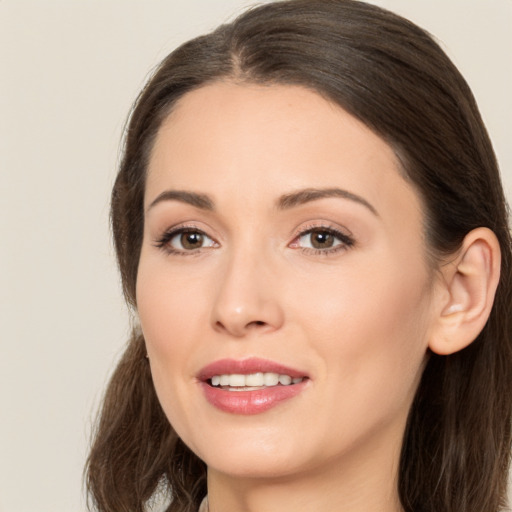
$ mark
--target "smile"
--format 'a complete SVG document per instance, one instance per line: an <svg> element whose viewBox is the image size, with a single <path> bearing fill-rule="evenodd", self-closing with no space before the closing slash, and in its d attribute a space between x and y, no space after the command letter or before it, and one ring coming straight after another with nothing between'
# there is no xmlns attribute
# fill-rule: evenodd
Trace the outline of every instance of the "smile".
<svg viewBox="0 0 512 512"><path fill-rule="evenodd" d="M297 396L306 388L310 379L304 372L298 371L267 360L253 358L244 360L220 360L205 367L198 376L199 381L206 400L217 409L233 414L249 415L262 413L276 406L282 402Z"/></svg>
<svg viewBox="0 0 512 512"><path fill-rule="evenodd" d="M289 375L285 374L280 374L273 372L257 372L249 374L228 374L216 375L211 378L210 384L215 387L221 387L233 391L244 391L276 386L280 385L285 386L299 383L303 381L303 377L297 377L293 378Z"/></svg>

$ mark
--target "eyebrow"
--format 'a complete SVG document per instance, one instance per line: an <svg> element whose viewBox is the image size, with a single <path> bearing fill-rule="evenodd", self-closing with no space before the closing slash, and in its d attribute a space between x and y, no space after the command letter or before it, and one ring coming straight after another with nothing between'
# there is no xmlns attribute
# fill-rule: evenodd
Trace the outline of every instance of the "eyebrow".
<svg viewBox="0 0 512 512"><path fill-rule="evenodd" d="M177 201L188 204L203 210L212 211L215 209L213 200L207 195L188 191L174 190L166 190L156 197L147 208L146 212L147 212L159 203L166 201Z"/></svg>
<svg viewBox="0 0 512 512"><path fill-rule="evenodd" d="M349 200L362 205L375 215L379 216L377 210L366 200L358 195L343 189L337 188L325 188L321 189L313 188L307 188L283 195L277 200L276 205L279 210L287 210L317 200L327 198L340 198ZM156 197L147 208L148 211L158 204L165 201L176 201L188 204L200 209L208 211L215 211L214 201L207 195L189 191L175 190L166 190Z"/></svg>
<svg viewBox="0 0 512 512"><path fill-rule="evenodd" d="M364 206L372 213L376 216L380 216L377 211L366 199L358 195L343 189L337 188L325 188L321 189L313 188L307 188L281 196L277 202L278 209L285 210L317 200L325 198L341 198L353 201Z"/></svg>

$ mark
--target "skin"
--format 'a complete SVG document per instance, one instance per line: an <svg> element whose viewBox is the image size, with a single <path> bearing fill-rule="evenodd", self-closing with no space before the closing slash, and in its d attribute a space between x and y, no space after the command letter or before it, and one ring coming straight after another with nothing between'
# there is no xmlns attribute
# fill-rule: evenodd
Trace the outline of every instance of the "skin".
<svg viewBox="0 0 512 512"><path fill-rule="evenodd" d="M157 393L167 417L184 442L207 464L210 512L281 510L338 512L399 511L396 478L401 442L407 416L423 368L436 310L436 280L426 261L421 202L415 190L401 177L398 161L390 147L358 120L313 92L300 87L242 85L222 81L184 95L160 129L150 158L145 199L145 227L137 284L137 305ZM310 377L302 394L263 413L249 416L221 412L205 400L196 376L205 365L222 358L244 359L250 357L269 359L302 371ZM309 189L341 189L359 197L326 197L280 209L275 205L283 195ZM163 247L157 247L166 230L184 226L205 234L203 248L184 249L177 234ZM352 246L335 239L332 250L311 248L312 236L302 234L311 228L336 229L353 240ZM174 199L154 201L169 189L208 195L215 209L211 211Z"/></svg>

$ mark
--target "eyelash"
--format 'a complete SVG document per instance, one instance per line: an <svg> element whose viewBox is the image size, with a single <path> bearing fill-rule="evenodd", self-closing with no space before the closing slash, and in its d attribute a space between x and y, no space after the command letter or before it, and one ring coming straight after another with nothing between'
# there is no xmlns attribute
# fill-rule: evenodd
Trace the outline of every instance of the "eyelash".
<svg viewBox="0 0 512 512"><path fill-rule="evenodd" d="M315 232L321 233L325 233L332 236L340 242L332 247L325 249L317 249L310 247L303 247L297 246L296 248L307 254L327 256L346 250L354 246L355 242L353 237L336 229L331 226L323 225L315 225L306 228L297 234L289 245L292 246L300 239ZM168 254L184 256L190 256L199 255L205 247L189 250L182 250L176 249L169 244L176 237L184 233L193 233L198 234L212 240L205 232L193 225L177 227L172 228L164 232L162 236L156 241L154 245Z"/></svg>
<svg viewBox="0 0 512 512"><path fill-rule="evenodd" d="M354 238L352 236L342 232L334 227L327 225L313 225L298 233L295 237L291 244L293 244L301 238L316 232L321 233L325 233L332 236L340 242L336 245L330 248L324 249L317 249L309 247L297 247L304 253L314 255L329 256L348 249L354 246L355 242Z"/></svg>
<svg viewBox="0 0 512 512"><path fill-rule="evenodd" d="M186 226L181 226L177 228L172 228L164 232L162 236L157 240L154 245L168 254L174 255L187 256L198 255L203 248L192 250L182 250L176 249L169 244L173 238L184 233L195 233L211 239L205 232L193 225L188 225Z"/></svg>

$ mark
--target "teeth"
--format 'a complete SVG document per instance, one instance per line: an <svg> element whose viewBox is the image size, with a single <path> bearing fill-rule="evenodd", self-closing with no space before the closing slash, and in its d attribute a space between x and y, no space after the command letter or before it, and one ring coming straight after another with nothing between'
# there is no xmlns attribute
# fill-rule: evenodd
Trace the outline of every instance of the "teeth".
<svg viewBox="0 0 512 512"><path fill-rule="evenodd" d="M245 386L245 376L241 374L233 374L229 376L229 386L232 387L238 387Z"/></svg>
<svg viewBox="0 0 512 512"><path fill-rule="evenodd" d="M246 374L228 374L216 375L211 378L211 385L224 387L235 388L245 387L254 388L276 386L279 384L286 386L292 384L297 384L303 381L302 377L293 378L289 375L270 372L265 373L261 372Z"/></svg>
<svg viewBox="0 0 512 512"><path fill-rule="evenodd" d="M292 381L292 379L290 376L286 375L279 375L279 383L282 385L290 385Z"/></svg>
<svg viewBox="0 0 512 512"><path fill-rule="evenodd" d="M264 376L264 382L265 386L276 386L279 382L279 374L275 373L265 373Z"/></svg>
<svg viewBox="0 0 512 512"><path fill-rule="evenodd" d="M243 385L247 386L251 386L258 387L263 385L264 383L264 375L261 371L257 373L251 374L245 376L245 382Z"/></svg>

